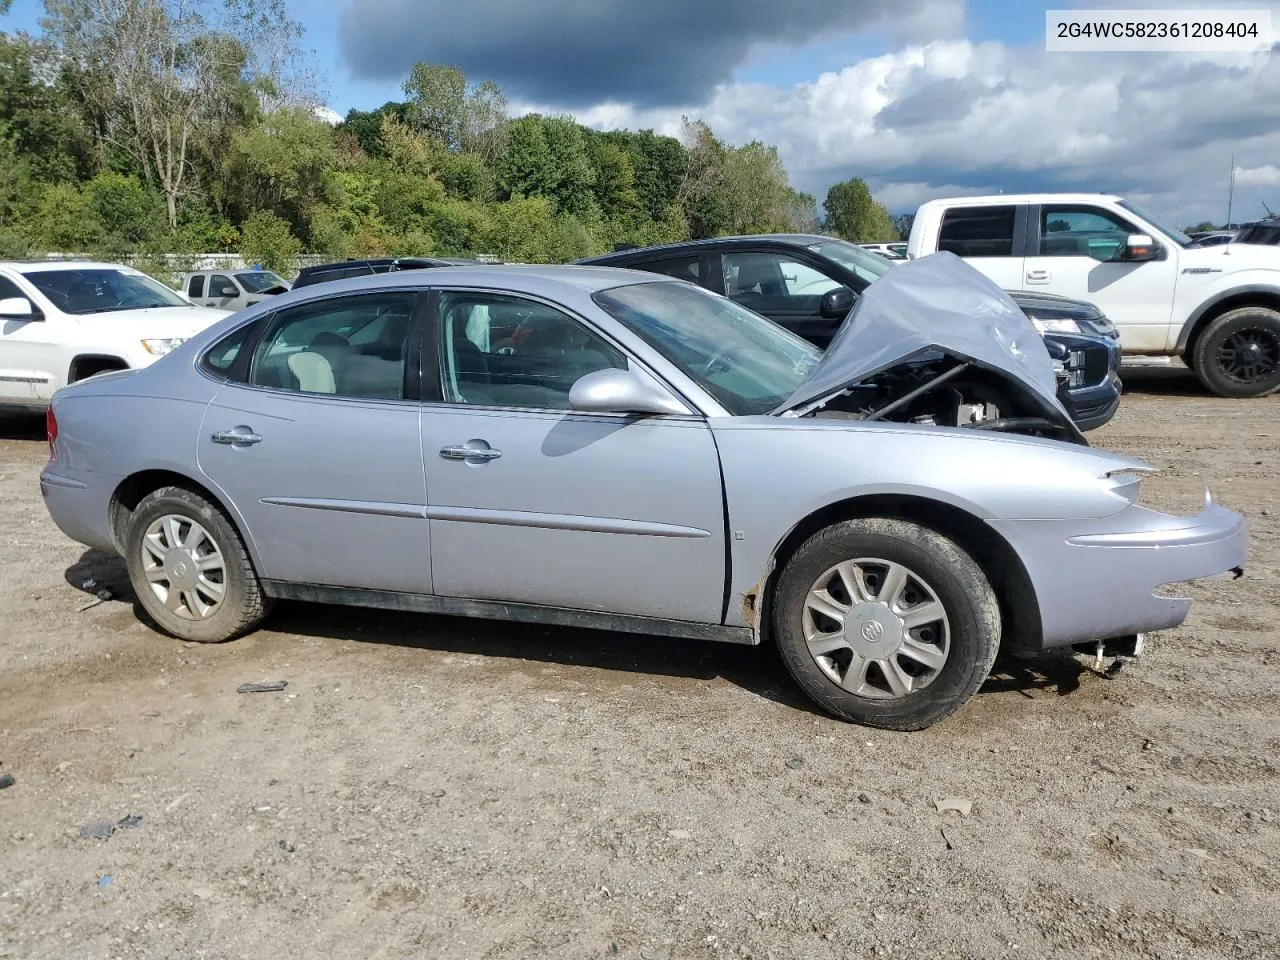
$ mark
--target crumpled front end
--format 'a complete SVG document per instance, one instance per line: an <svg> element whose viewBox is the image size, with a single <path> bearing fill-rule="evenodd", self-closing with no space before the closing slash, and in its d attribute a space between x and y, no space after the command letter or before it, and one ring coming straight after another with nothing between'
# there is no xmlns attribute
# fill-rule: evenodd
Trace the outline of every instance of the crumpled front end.
<svg viewBox="0 0 1280 960"><path fill-rule="evenodd" d="M1038 601L1041 635L1028 645L1025 638L1010 638L1016 643L1045 649L1104 639L1130 636L1178 626L1185 621L1191 606L1190 598L1160 595L1161 587L1243 570L1247 551L1247 525L1244 517L1215 503L1206 491L1204 508L1192 517L1171 516L1133 503L1109 518L1090 520L988 520L989 525L1010 543L1025 567Z"/></svg>

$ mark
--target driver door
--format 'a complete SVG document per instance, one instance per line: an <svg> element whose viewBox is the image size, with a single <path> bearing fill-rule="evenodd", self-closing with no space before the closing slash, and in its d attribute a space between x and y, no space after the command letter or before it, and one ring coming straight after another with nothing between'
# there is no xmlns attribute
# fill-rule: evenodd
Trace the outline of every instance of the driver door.
<svg viewBox="0 0 1280 960"><path fill-rule="evenodd" d="M574 381L596 369L634 367L634 361L579 319L540 301L482 291L442 290L422 378L436 377L438 401L423 408L421 427L426 476L434 591L441 596L505 601L708 623L721 623L725 581L724 509L717 451L705 418L694 416L641 416L570 413L568 396Z"/></svg>

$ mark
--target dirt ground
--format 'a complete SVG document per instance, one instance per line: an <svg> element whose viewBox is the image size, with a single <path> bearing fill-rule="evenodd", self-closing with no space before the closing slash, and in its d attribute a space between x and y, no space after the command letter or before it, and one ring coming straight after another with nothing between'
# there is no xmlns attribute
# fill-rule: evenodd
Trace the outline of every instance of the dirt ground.
<svg viewBox="0 0 1280 960"><path fill-rule="evenodd" d="M1280 400L1208 400L1187 375L1132 375L1120 415L1092 441L1144 458L1184 479L1202 472L1223 502L1250 515L1252 552L1245 579L1196 584L1190 621L1151 640L1147 657L1110 678L1065 655L1001 667L976 698L952 720L921 734L891 734L846 725L808 708L770 650L285 604L259 633L226 646L202 647L159 637L135 616L121 561L86 552L59 534L42 507L36 478L46 456L41 420L0 419L0 771L17 782L0 793L0 958L642 958L1051 957L1269 958L1280 956L1280 477ZM142 821L105 839L80 838L81 826L135 815ZM287 679L283 693L236 694L243 681ZM97 604L80 586L92 577L121 597ZM971 814L937 813L936 799L971 799Z"/></svg>

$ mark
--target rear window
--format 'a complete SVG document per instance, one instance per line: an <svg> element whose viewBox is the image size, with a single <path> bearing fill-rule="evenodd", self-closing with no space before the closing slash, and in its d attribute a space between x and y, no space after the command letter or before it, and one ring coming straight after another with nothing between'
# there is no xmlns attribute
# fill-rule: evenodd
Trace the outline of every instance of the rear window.
<svg viewBox="0 0 1280 960"><path fill-rule="evenodd" d="M948 209L944 215L940 232L938 248L963 257L1014 257L1014 236L1015 206L1008 206L958 207Z"/></svg>

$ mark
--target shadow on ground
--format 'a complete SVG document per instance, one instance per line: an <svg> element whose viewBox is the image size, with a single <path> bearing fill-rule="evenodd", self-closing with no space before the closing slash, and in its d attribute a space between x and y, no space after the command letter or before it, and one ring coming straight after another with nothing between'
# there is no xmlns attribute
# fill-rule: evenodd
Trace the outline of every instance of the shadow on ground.
<svg viewBox="0 0 1280 960"><path fill-rule="evenodd" d="M796 687L772 643L755 647L592 630L316 604L280 602L263 626L274 632L470 655L489 656L626 673L705 680L722 679L758 696L802 711L827 716ZM1078 689L1084 668L1075 658L1059 653L1025 659L1001 658L978 694L1049 691L1065 696ZM64 574L68 584L91 595L106 588L116 600L132 603L135 615L153 629L159 629L135 599L123 558L90 549Z"/></svg>
<svg viewBox="0 0 1280 960"><path fill-rule="evenodd" d="M0 440L43 440L47 439L45 416L44 412L36 413L0 408Z"/></svg>
<svg viewBox="0 0 1280 960"><path fill-rule="evenodd" d="M1154 396L1205 398L1210 395L1193 372L1183 366L1169 368L1122 368L1120 372L1124 395L1136 393Z"/></svg>

